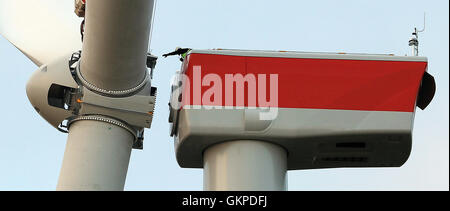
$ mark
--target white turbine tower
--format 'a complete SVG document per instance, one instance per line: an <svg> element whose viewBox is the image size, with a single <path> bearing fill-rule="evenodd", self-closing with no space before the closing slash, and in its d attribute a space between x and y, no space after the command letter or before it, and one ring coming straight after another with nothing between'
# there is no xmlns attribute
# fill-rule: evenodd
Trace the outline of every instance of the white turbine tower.
<svg viewBox="0 0 450 211"><path fill-rule="evenodd" d="M69 134L57 190L123 190L132 148L142 149L142 145L144 128L149 128L152 120L156 95L156 88L151 87L151 76L147 68L153 69L157 58L147 54L155 4L155 0L91 0L86 3L84 42L81 44L80 25L81 20L74 14L74 2L57 0L39 1L16 0L14 1L1 1L0 10L0 33L40 67L33 75L27 86L27 93L31 102L40 115L56 128ZM59 10L62 6L65 10Z"/></svg>

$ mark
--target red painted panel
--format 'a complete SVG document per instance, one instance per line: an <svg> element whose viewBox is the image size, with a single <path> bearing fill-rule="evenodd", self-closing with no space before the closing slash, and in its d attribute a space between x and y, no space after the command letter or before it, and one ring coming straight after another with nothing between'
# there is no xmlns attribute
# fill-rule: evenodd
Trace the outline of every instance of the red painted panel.
<svg viewBox="0 0 450 211"><path fill-rule="evenodd" d="M383 111L414 112L420 83L427 66L427 62L385 61L368 61L352 60L318 59L276 58L270 58L198 54L190 54L184 65L183 70L191 82L191 95L189 105L240 106L235 101L227 104L225 91L223 91L222 102L202 104L200 100L194 101L193 66L201 66L202 78L206 75L212 73L219 75L223 82L221 87L225 90L225 74L254 74L257 79L259 74L267 74L266 84L269 86L269 74L278 74L278 107L283 108L326 109L349 110ZM202 95L211 87L204 85L201 89ZM245 99L245 107L252 106L247 99ZM246 85L245 98L249 97ZM249 96L258 99L258 91L256 96ZM267 94L269 90L274 87L267 87ZM257 107L261 104L256 99Z"/></svg>

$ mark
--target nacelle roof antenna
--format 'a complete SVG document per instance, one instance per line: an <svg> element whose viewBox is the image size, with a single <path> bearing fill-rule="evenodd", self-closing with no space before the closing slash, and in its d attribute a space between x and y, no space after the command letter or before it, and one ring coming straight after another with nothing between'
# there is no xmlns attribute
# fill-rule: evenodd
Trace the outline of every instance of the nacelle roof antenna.
<svg viewBox="0 0 450 211"><path fill-rule="evenodd" d="M425 31L426 27L426 13L424 13L424 26L422 30L417 30L419 29L415 28L413 34L412 32L413 37L411 38L409 42L409 46L411 46L413 51L412 54L414 56L419 56L419 33L421 33Z"/></svg>

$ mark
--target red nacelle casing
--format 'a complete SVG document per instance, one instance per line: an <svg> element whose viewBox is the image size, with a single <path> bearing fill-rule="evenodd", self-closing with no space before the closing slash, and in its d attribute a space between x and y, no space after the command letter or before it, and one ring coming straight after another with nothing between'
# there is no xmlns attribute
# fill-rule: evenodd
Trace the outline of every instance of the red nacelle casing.
<svg viewBox="0 0 450 211"><path fill-rule="evenodd" d="M177 157L181 167L198 168L203 167L202 154L205 149L217 143L236 140L259 140L277 144L285 148L289 153L288 165L289 169L305 169L347 167L397 167L403 165L410 155L413 124L417 100L423 77L427 70L428 60L423 57L402 57L387 55L311 53L226 50L193 50L184 61L182 72L189 81L183 88L182 109L176 111L174 122L174 133L176 137ZM269 120L257 119L259 110L254 108L277 107L276 118ZM249 80L240 86L227 80L236 75L240 75ZM275 88L272 83L274 79L269 75L276 75L277 81ZM222 79L220 84L214 83L212 79ZM278 94L271 93L276 88ZM273 100L277 104L267 104ZM261 93L262 86L266 89ZM195 73L201 69L201 74ZM234 85L230 91L230 84ZM237 98L244 97L243 101Z"/></svg>

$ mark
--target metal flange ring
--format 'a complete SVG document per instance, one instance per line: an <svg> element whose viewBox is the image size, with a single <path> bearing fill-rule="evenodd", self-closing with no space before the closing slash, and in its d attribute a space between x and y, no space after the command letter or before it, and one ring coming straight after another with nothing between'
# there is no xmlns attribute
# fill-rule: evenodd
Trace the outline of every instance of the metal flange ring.
<svg viewBox="0 0 450 211"><path fill-rule="evenodd" d="M69 120L67 124L67 128L70 129L71 124L75 123L74 122L86 120L102 122L111 124L122 128L126 130L132 134L134 138L134 142L135 144L138 140L139 135L137 130L127 124L113 118L97 115L90 115L86 116L82 116L74 117L73 119Z"/></svg>
<svg viewBox="0 0 450 211"><path fill-rule="evenodd" d="M106 96L115 97L119 97L130 96L135 94L145 87L146 85L150 80L150 74L147 69L144 80L137 86L133 88L125 90L108 90L100 88L93 84L87 81L83 76L81 72L81 68L80 67L81 61L78 61L78 63L76 67L76 71L77 77L84 87L85 87L94 92L96 92L102 95Z"/></svg>

